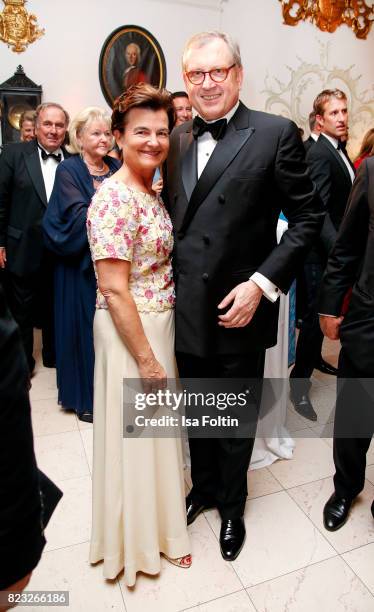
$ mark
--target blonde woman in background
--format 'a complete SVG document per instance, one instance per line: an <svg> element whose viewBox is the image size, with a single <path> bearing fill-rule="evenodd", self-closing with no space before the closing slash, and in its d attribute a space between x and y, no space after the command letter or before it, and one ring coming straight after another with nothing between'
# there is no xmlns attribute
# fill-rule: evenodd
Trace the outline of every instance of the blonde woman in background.
<svg viewBox="0 0 374 612"><path fill-rule="evenodd" d="M88 206L98 186L119 168L120 162L107 155L113 144L110 116L102 108L88 107L82 111L73 119L69 131L70 144L68 149L73 155L58 165L54 187L43 221L46 246L56 255L55 284L55 323L58 399L63 408L75 411L79 419L83 421L92 422L93 404L93 377L94 367L93 324L96 283L87 240L86 219Z"/></svg>
<svg viewBox="0 0 374 612"><path fill-rule="evenodd" d="M35 137L35 129L36 115L36 111L32 110L27 110L22 113L20 117L19 123L20 131L20 138L21 142L25 142L33 140Z"/></svg>

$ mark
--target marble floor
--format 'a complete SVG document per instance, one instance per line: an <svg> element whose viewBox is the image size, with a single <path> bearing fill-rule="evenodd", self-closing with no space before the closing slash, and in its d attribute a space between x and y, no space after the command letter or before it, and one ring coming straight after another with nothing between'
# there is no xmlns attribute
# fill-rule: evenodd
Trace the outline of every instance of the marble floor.
<svg viewBox="0 0 374 612"><path fill-rule="evenodd" d="M31 398L36 455L39 465L63 490L64 495L46 531L47 543L41 562L34 572L28 590L68 590L70 597L69 609L73 612L175 612L183 610L193 612L374 612L374 523L369 508L374 497L374 444L368 454L367 479L365 489L353 507L349 521L340 531L330 534L322 526L322 507L332 491L333 467L331 445L331 410L334 404L335 382L333 378L316 373L311 396L318 414L318 422L314 424L300 417L289 407L287 425L297 438L293 460L277 462L267 468L249 472L249 497L245 514L247 541L238 559L231 564L222 560L218 547L219 519L215 509L202 514L190 528L193 563L189 570L180 569L163 560L161 576L152 578L139 573L135 588L126 588L120 576L116 581L103 580L101 564L92 567L87 563L91 514L92 426L78 421L74 414L63 412L56 402L55 370L43 369L39 358L36 374L32 381ZM336 363L337 343L326 343L323 356ZM186 471L186 490L189 486L189 475Z"/></svg>

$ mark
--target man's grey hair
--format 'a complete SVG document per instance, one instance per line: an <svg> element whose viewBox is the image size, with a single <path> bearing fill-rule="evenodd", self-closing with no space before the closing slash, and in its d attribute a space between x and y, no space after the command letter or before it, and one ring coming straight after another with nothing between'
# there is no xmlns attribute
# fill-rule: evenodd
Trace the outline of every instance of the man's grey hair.
<svg viewBox="0 0 374 612"><path fill-rule="evenodd" d="M65 117L65 122L66 128L69 124L70 119L68 113L60 104L52 102L46 102L38 105L35 111L35 121L37 126L38 122L39 116L41 112L48 108L56 108L63 112Z"/></svg>
<svg viewBox="0 0 374 612"><path fill-rule="evenodd" d="M239 44L231 38L230 34L218 31L208 31L199 33L191 37L187 42L184 49L182 59L182 66L184 71L186 68L186 61L188 52L192 46L193 47L201 48L213 40L217 39L222 40L226 43L232 55L233 61L238 67L242 67L242 64Z"/></svg>

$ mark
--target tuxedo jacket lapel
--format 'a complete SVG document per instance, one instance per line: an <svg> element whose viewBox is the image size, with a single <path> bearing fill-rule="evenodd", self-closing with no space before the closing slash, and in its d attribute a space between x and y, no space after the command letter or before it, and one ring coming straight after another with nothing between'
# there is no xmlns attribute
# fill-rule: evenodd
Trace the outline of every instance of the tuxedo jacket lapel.
<svg viewBox="0 0 374 612"><path fill-rule="evenodd" d="M197 182L197 142L194 138L192 132L192 126L189 132L185 132L180 135L180 142L182 165L182 179L184 188L186 193L187 199L189 202Z"/></svg>
<svg viewBox="0 0 374 612"><path fill-rule="evenodd" d="M356 174L356 169L353 163L348 154L349 153L346 153L346 157L354 173L355 176Z"/></svg>
<svg viewBox="0 0 374 612"><path fill-rule="evenodd" d="M249 112L244 106L240 104L237 111L227 127L226 133L223 139L219 140L211 156L193 190L189 199L189 204L182 224L181 231L185 230L201 205L217 181L254 132L254 128L249 126ZM195 145L196 157L197 155L197 146ZM185 160L182 161L184 166Z"/></svg>
<svg viewBox="0 0 374 612"><path fill-rule="evenodd" d="M339 152L331 143L329 140L321 135L323 139L322 141L325 147L326 145L332 154L333 152L334 157L340 166L349 182L352 183L351 177L348 170L346 165Z"/></svg>
<svg viewBox="0 0 374 612"><path fill-rule="evenodd" d="M41 166L40 161L38 150L36 142L31 152L24 152L26 166L36 191L45 206L47 206L47 198Z"/></svg>

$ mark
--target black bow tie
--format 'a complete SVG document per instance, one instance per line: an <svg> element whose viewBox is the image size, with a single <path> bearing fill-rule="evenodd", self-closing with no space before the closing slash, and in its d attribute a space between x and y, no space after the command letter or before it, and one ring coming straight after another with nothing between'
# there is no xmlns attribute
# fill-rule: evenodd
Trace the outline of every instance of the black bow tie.
<svg viewBox="0 0 374 612"><path fill-rule="evenodd" d="M206 123L203 119L198 116L196 116L193 121L193 135L195 139L196 139L207 131L211 133L212 137L216 140L222 139L226 131L227 123L227 119L222 119L218 120L212 123Z"/></svg>
<svg viewBox="0 0 374 612"><path fill-rule="evenodd" d="M343 151L343 153L346 153L346 143L341 141L338 141L337 149Z"/></svg>
<svg viewBox="0 0 374 612"><path fill-rule="evenodd" d="M42 160L44 161L48 159L48 158L52 158L58 163L60 162L62 158L61 153L56 154L52 153L48 153L41 147L39 147L41 151Z"/></svg>

